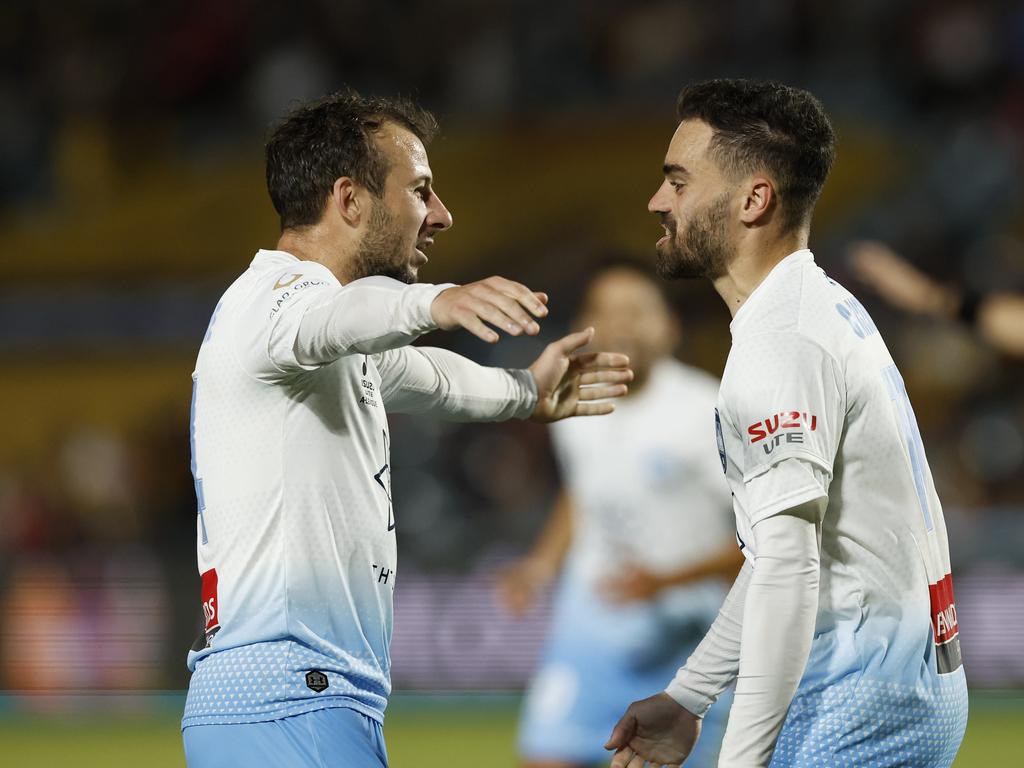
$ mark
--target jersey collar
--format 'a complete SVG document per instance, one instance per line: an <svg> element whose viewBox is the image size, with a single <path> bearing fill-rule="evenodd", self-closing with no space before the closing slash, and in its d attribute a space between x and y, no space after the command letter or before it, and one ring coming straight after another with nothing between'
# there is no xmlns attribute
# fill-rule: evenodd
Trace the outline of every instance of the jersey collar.
<svg viewBox="0 0 1024 768"><path fill-rule="evenodd" d="M745 318L753 313L749 307L758 303L760 299L767 291L767 287L783 279L785 274L797 266L806 263L813 263L814 259L813 254L809 249L805 248L791 253L777 263L757 287L753 290L744 303L736 313L730 324L730 331L733 336L740 330Z"/></svg>
<svg viewBox="0 0 1024 768"><path fill-rule="evenodd" d="M254 265L271 260L278 261L300 261L297 257L287 251L268 249L259 249L255 255L252 264Z"/></svg>

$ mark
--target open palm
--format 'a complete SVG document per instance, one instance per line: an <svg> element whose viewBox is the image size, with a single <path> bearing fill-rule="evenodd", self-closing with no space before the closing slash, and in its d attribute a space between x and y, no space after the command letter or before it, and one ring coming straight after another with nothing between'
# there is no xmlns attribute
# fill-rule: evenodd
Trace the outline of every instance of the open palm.
<svg viewBox="0 0 1024 768"><path fill-rule="evenodd" d="M537 386L538 398L532 420L550 422L573 416L601 415L613 412L615 406L608 400L624 396L628 390L626 385L633 377L627 356L619 353L597 352L573 354L591 341L595 329L589 329L568 335L550 344L529 368Z"/></svg>

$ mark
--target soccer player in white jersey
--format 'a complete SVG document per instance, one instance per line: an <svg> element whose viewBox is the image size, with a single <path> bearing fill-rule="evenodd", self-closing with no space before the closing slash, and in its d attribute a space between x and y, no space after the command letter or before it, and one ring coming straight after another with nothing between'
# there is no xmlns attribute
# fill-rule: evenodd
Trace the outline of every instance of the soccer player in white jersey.
<svg viewBox="0 0 1024 768"><path fill-rule="evenodd" d="M689 655L710 626L743 559L735 541L728 489L721 472L712 424L718 380L671 357L679 337L679 326L654 277L644 266L621 261L598 270L585 290L578 325L594 327L596 345L628 354L634 375L629 395L619 403L615 413L601 419L565 421L552 425L551 434L564 484L551 515L531 552L506 572L500 585L506 602L516 613L528 608L538 590L561 572L549 634L542 661L526 697L520 729L520 750L527 768L567 768L607 761L601 746L626 704L665 683ZM689 762L702 768L714 768L729 706L723 699L704 718L705 733Z"/></svg>
<svg viewBox="0 0 1024 768"><path fill-rule="evenodd" d="M193 379L192 462L198 500L197 532L205 631L187 658L192 675L182 726L186 756L190 766L386 766L381 724L388 695L393 591L396 583L395 510L392 506L387 412L428 412L456 420L539 419L609 413L631 375L624 355L572 352L590 341L592 328L551 343L527 371L484 368L448 351L408 346L417 336L434 329L466 328L486 341L497 341L496 328L513 335L537 333L546 297L498 276L464 286L415 284L428 245L453 222L434 190L424 145L436 128L432 116L406 101L364 98L345 91L296 111L275 130L266 148L268 190L282 223L276 250L261 250L219 301L200 349Z"/></svg>
<svg viewBox="0 0 1024 768"><path fill-rule="evenodd" d="M716 418L721 462L733 494L738 537L747 560L711 630L664 692L630 705L608 741L616 768L682 764L698 736L701 716L729 682L737 682L719 765L724 767L945 768L952 764L966 727L967 699L944 518L903 381L877 329L859 302L817 266L807 247L812 210L834 159L834 134L820 103L809 93L779 84L719 79L684 88L677 105L679 123L664 159L664 180L648 207L660 215L666 234L657 244L659 271L667 278L708 277L730 310L733 342L722 380Z"/></svg>

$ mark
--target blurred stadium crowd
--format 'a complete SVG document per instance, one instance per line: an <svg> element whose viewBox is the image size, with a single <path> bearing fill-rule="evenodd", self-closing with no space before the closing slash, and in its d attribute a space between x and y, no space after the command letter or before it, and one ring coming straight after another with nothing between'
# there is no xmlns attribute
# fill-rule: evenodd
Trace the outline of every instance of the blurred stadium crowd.
<svg viewBox="0 0 1024 768"><path fill-rule="evenodd" d="M0 7L0 235L6 253L0 287L0 391L7 406L0 455L0 689L179 688L185 685L184 654L201 624L194 562L195 506L188 454L189 372L216 296L259 247L273 247L277 226L263 189L261 147L268 125L290 105L348 84L367 92L412 94L442 117L443 135L430 151L435 177L458 225L436 247L423 279L439 282L502 273L551 294L554 313L543 332L549 339L569 324L579 276L593 260L614 253L647 257L658 230L643 206L656 187L675 94L686 80L729 75L773 77L809 88L824 101L840 131L839 162L820 206L811 244L824 268L863 297L905 373L949 523L968 675L977 686L1024 686L1024 662L1015 646L1024 622L1005 609L1024 598L1024 367L977 344L968 329L899 317L855 284L843 260L850 238L872 236L893 243L929 273L981 290L1024 288L1024 227L1020 180L1024 145L1024 6L978 1L844 3L666 0L644 2L503 0L482 4L467 0L267 3L112 0L48 5L15 0ZM540 641L542 614L515 624L492 602L493 566L524 546L546 512L558 476L543 431L531 425L465 426L395 418L392 462L401 562L396 598L395 681L399 687L511 687L523 683ZM675 292L686 333L682 356L719 375L728 347L728 315L706 285L686 285ZM439 341L490 364L521 365L543 340L518 340L492 348L462 337Z"/></svg>

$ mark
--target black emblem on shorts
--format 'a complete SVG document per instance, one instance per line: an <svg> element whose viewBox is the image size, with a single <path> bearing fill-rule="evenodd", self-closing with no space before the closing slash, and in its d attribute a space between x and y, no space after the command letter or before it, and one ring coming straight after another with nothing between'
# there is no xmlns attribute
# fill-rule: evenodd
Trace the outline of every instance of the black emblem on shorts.
<svg viewBox="0 0 1024 768"><path fill-rule="evenodd" d="M319 693L325 690L329 685L327 676L319 670L311 670L305 674L306 686L315 692Z"/></svg>

